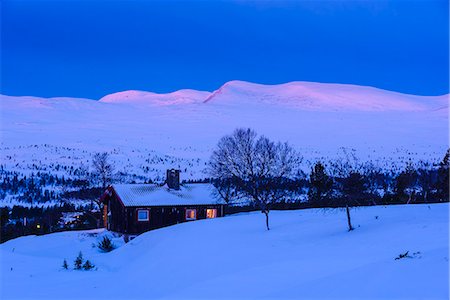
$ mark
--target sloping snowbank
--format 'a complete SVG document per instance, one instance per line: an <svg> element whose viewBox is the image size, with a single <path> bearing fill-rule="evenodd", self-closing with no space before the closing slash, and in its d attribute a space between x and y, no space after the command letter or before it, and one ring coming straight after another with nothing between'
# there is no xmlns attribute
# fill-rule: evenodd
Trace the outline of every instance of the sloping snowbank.
<svg viewBox="0 0 450 300"><path fill-rule="evenodd" d="M277 211L271 212L271 231L264 231L264 216L260 213L239 214L223 218L186 223L146 233L110 253L102 253L91 246L107 233L100 231L66 232L47 235L22 237L0 245L1 261L1 298L60 299L212 299L291 298L314 299L321 298L360 299L365 298L448 299L449 269L449 204L419 205L359 208L352 211L355 232L346 232L345 212L316 210ZM95 271L62 270L61 265L65 257L71 266L79 250L99 268ZM412 258L394 259L407 250Z"/></svg>

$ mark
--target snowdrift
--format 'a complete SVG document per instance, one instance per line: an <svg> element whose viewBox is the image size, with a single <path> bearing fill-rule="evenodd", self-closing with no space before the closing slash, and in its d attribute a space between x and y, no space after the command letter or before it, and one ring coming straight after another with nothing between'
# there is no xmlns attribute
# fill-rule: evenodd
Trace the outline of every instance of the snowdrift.
<svg viewBox="0 0 450 300"><path fill-rule="evenodd" d="M264 230L264 217L259 213L239 214L218 219L190 222L145 233L125 245L118 237L113 241L120 247L109 253L101 253L94 246L107 232L98 231L64 232L41 236L30 236L18 238L0 245L1 263L1 299L254 299L263 297L270 299L379 299L448 299L449 269L449 204L413 205L367 207L352 210L355 231L347 233L345 213L341 211L305 210L271 212L272 231ZM96 265L96 271L62 270L62 261L66 258L71 268L79 251ZM409 257L394 259L408 250Z"/></svg>

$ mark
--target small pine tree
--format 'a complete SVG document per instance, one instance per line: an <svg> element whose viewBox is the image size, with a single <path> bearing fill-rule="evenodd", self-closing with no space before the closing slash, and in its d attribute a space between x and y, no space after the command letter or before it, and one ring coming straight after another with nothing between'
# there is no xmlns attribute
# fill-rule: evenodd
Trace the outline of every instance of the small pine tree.
<svg viewBox="0 0 450 300"><path fill-rule="evenodd" d="M325 171L325 167L322 163L318 162L314 166L311 171L310 178L310 182L308 194L308 201L315 206L325 206L332 192L333 180Z"/></svg>
<svg viewBox="0 0 450 300"><path fill-rule="evenodd" d="M74 262L74 269L76 270L80 270L82 268L83 264L83 259L82 252L80 251L78 256Z"/></svg>
<svg viewBox="0 0 450 300"><path fill-rule="evenodd" d="M94 268L95 266L88 260L87 259L83 266L83 269L86 270L90 270Z"/></svg>
<svg viewBox="0 0 450 300"><path fill-rule="evenodd" d="M98 244L99 249L105 252L109 252L113 250L114 248L114 246L110 238L106 236L104 236L102 241Z"/></svg>
<svg viewBox="0 0 450 300"><path fill-rule="evenodd" d="M67 270L68 268L68 264L66 260L67 259L64 259L62 267L64 267L62 268Z"/></svg>

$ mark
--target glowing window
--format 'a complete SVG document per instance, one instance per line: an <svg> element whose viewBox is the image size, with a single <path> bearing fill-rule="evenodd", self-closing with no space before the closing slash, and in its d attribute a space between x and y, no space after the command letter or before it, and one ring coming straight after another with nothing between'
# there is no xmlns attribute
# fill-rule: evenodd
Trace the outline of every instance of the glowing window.
<svg viewBox="0 0 450 300"><path fill-rule="evenodd" d="M186 220L196 220L196 209L186 209Z"/></svg>
<svg viewBox="0 0 450 300"><path fill-rule="evenodd" d="M206 212L206 218L216 218L217 216L217 209L207 209Z"/></svg>
<svg viewBox="0 0 450 300"><path fill-rule="evenodd" d="M139 210L137 211L138 221L149 221L149 211L147 210Z"/></svg>

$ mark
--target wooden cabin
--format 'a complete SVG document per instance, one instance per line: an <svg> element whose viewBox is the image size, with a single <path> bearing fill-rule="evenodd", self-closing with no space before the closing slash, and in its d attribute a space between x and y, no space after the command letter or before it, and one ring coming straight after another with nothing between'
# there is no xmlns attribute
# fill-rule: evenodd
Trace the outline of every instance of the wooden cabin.
<svg viewBox="0 0 450 300"><path fill-rule="evenodd" d="M210 184L186 184L180 185L179 180L179 170L167 170L167 176L166 183L162 186L154 184L116 184L109 186L102 196L101 200L104 204L103 220L105 228L112 231L132 235L136 235L149 230L194 220L221 217L225 214L223 210L225 203L221 200L216 199L213 195L213 186Z"/></svg>

